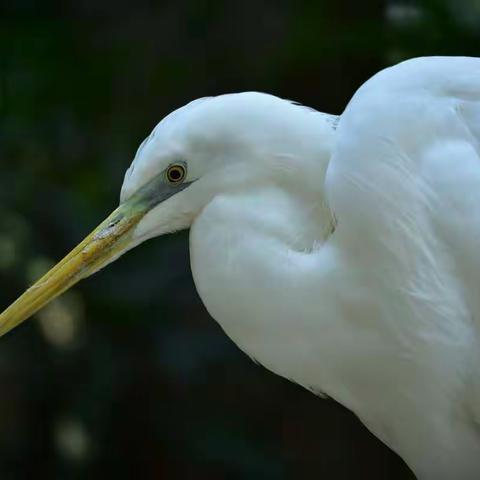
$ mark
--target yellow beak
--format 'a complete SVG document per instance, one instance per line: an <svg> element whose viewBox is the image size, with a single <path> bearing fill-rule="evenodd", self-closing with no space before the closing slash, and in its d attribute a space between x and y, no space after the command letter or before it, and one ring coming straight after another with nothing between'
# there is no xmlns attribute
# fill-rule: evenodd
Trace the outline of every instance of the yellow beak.
<svg viewBox="0 0 480 480"><path fill-rule="evenodd" d="M89 276L116 259L128 250L137 244L133 235L136 227L140 221L152 208L190 185L188 182L172 186L165 182L165 172L163 171L142 186L138 191L122 204L88 236L62 260L41 278L0 315L0 337L27 319L52 300L81 280Z"/></svg>
<svg viewBox="0 0 480 480"><path fill-rule="evenodd" d="M129 248L134 228L149 209L133 198L132 201L127 201L118 208L63 259L32 286L0 315L0 336L5 334L35 313L52 300L81 280L96 272L104 266L117 258Z"/></svg>

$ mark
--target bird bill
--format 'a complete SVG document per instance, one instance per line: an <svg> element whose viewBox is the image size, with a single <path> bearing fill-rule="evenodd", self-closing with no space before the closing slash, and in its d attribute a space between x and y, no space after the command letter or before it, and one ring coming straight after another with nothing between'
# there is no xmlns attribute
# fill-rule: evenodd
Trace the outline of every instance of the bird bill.
<svg viewBox="0 0 480 480"><path fill-rule="evenodd" d="M139 222L148 211L150 206L148 202L139 201L138 197L134 196L120 206L103 222L62 260L41 278L0 315L0 336L5 334L35 313L52 300L67 290L79 281L94 273L117 258L131 247L131 241L134 229Z"/></svg>

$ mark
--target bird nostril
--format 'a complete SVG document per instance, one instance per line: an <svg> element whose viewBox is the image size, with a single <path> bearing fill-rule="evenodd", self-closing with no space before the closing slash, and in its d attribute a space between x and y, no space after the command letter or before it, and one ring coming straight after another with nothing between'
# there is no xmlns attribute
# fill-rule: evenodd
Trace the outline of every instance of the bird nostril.
<svg viewBox="0 0 480 480"><path fill-rule="evenodd" d="M123 215L119 215L111 221L109 223L107 226L107 228L112 228L116 226L120 222L123 217Z"/></svg>

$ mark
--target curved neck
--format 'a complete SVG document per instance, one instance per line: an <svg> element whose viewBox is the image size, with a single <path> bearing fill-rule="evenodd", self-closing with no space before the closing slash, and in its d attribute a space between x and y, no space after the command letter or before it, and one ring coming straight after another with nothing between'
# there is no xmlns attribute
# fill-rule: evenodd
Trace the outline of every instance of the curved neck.
<svg viewBox="0 0 480 480"><path fill-rule="evenodd" d="M326 318L334 297L326 283L324 302L317 297L322 290L322 278L327 278L328 255L321 246L331 229L331 218L327 208L320 199L291 193L273 185L261 189L217 196L198 217L191 228L190 243L192 272L199 293L210 314L245 352L276 373L300 382L305 378L304 386L311 388L313 383L307 380L309 368L313 377L318 381L318 365L307 366L307 359L300 359L298 352L302 350L300 332L305 335L309 328L301 323L310 321L297 316L312 294L325 306ZM314 328L321 328L318 321Z"/></svg>

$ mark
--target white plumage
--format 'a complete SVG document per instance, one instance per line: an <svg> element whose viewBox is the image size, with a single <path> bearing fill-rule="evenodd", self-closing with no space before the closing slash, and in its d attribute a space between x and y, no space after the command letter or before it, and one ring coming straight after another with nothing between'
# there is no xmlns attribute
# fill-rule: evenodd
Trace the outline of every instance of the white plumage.
<svg viewBox="0 0 480 480"><path fill-rule="evenodd" d="M338 226L332 241L350 271L360 274L362 283L370 290L360 297L369 314L349 317L365 324L357 328L358 376L372 376L373 388L350 388L344 399L373 432L400 454L422 479L480 479L479 343L480 313L479 305L480 256L477 244L480 237L480 60L469 58L423 58L411 60L377 74L356 93L342 117L326 182L329 205L338 217ZM373 364L363 369L372 353Z"/></svg>
<svg viewBox="0 0 480 480"><path fill-rule="evenodd" d="M327 394L355 412L368 428L401 456L422 480L480 479L480 295L480 62L477 58L416 58L381 72L360 87L340 119L265 94L245 93L198 100L166 117L141 146L123 184L120 209L61 264L0 317L1 331L6 331L69 286L150 237L189 227L192 271L198 291L209 312L239 347L267 368L315 392ZM72 275L70 264L86 252L89 256L81 273ZM181 182L167 181L166 173L172 165L186 172ZM108 252L102 257L94 256L101 249ZM58 277L67 277L60 289Z"/></svg>
<svg viewBox="0 0 480 480"><path fill-rule="evenodd" d="M427 58L409 61L375 75L356 94L340 119L337 134L325 116L268 96L247 94L213 99L195 106L174 124L181 141L159 138L151 144L152 152L165 152L161 145L185 145L184 138L193 139L192 153L181 152L182 158L194 158L202 151L201 168L214 163L214 170L201 179L214 178L215 186L192 185L212 195L208 202L195 202L184 190L185 203L202 208L192 216L191 245L192 270L199 293L209 311L239 347L269 369L315 391L323 392L350 408L379 437L402 456L421 478L480 478L479 369L477 334L480 323L480 155L480 60L463 58ZM162 212L168 201L151 214L157 234L158 218L171 218L171 214ZM156 170L150 156L140 156L138 162ZM178 211L178 199L173 197L171 207ZM161 123L156 134L163 134Z"/></svg>

